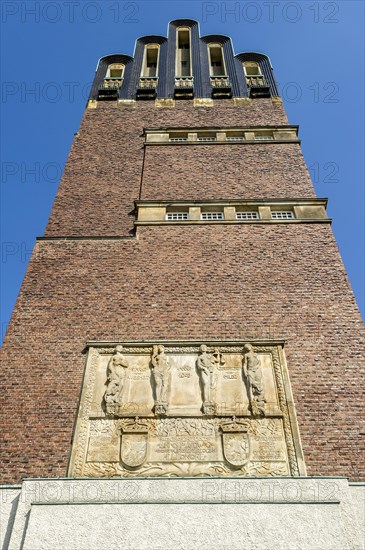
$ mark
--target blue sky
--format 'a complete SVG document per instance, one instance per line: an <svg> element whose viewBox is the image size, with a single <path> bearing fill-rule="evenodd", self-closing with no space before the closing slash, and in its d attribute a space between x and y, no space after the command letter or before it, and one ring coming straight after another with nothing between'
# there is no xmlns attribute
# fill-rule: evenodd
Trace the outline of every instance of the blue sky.
<svg viewBox="0 0 365 550"><path fill-rule="evenodd" d="M364 133L363 129L364 57L364 5L363 1L244 1L240 2L154 1L123 2L119 1L2 1L1 5L2 128L1 140L1 338L5 333L36 238L43 234L73 137L79 126L98 58L109 53L133 54L135 38L150 34L166 35L168 20L185 17L199 20L201 35L216 33L232 36L235 53L243 51L260 51L270 56L291 124L299 124L303 153L319 197L329 197L328 212L333 219L333 229L356 299L364 316Z"/></svg>

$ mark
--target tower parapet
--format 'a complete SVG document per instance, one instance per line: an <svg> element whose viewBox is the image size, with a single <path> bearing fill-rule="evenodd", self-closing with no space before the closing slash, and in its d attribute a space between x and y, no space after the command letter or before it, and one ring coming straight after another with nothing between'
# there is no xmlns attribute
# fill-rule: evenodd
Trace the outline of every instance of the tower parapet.
<svg viewBox="0 0 365 550"><path fill-rule="evenodd" d="M200 37L198 22L187 18L170 22L168 32L168 38L154 35L141 37L136 42L134 58L120 53L103 57L99 60L89 100L127 99L148 100L159 98L189 99L194 98L205 98L224 99L234 97L241 98L275 97L279 95L272 67L268 56L255 52L245 52L235 55L230 37L217 34Z"/></svg>

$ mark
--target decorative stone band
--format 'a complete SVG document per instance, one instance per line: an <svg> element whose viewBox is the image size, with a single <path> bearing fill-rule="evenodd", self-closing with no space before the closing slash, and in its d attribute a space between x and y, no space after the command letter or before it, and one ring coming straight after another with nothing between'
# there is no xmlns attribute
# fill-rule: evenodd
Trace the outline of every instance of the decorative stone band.
<svg viewBox="0 0 365 550"><path fill-rule="evenodd" d="M252 107L258 100L245 97L232 97L234 98L224 100L230 102L233 107ZM214 100L210 98L195 98L191 100L193 102L193 106L197 108L202 107L213 107L213 105L222 100ZM154 102L155 108L174 108L176 104L175 99L169 98L156 98ZM134 99L117 99L115 102L117 107L125 109L136 108L138 102ZM281 105L283 100L278 96L274 96L269 99L260 100L259 101L270 101L274 105ZM98 105L98 100L89 100L87 106L88 109L95 109ZM183 101L189 101L188 99Z"/></svg>
<svg viewBox="0 0 365 550"><path fill-rule="evenodd" d="M231 128L192 128L176 129L172 128L160 129L145 129L145 145L176 145L231 144L283 143L291 142L300 143L298 136L298 126L259 126L261 127Z"/></svg>
<svg viewBox="0 0 365 550"><path fill-rule="evenodd" d="M306 199L269 200L259 201L255 200L243 201L175 201L171 202L165 201L147 201L141 200L135 201L136 213L135 225L188 224L204 224L261 223L331 223L331 219L327 217L326 209L327 199L322 198Z"/></svg>

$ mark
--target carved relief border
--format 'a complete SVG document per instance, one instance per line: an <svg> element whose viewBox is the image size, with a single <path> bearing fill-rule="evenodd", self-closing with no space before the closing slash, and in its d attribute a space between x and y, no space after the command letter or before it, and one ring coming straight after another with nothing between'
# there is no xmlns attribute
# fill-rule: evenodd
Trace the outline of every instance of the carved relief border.
<svg viewBox="0 0 365 550"><path fill-rule="evenodd" d="M85 376L80 400L79 413L73 439L73 447L70 460L69 469L69 476L71 471L74 477L83 475L83 466L85 461L88 439L88 435L89 419L91 411L91 406L99 356L99 352L96 348L90 347L86 356L85 363ZM90 360L90 368L87 367Z"/></svg>
<svg viewBox="0 0 365 550"><path fill-rule="evenodd" d="M257 347L255 351L263 353L271 353L278 393L280 410L283 412L283 419L284 431L288 454L290 468L292 476L299 476L300 474L298 466L297 457L294 447L293 437L287 404L286 396L284 387L283 374L279 354L278 347L274 348L266 347ZM282 368L286 368L284 364Z"/></svg>
<svg viewBox="0 0 365 550"><path fill-rule="evenodd" d="M75 431L73 447L69 467L69 475L76 476L124 476L133 477L141 475L158 475L164 466L156 463L151 467L139 469L138 472L126 471L119 465L111 463L87 464L86 459L93 394L99 358L104 355L110 355L115 345L103 344L99 347L96 343L88 349L86 358L84 386L82 392L78 417ZM282 344L270 342L266 345L254 345L254 352L270 354L272 362L278 394L279 407L282 413L283 427L291 476L305 475L305 468L292 398L289 378ZM235 475L227 470L223 464L217 465L212 464L204 470L201 464L197 466L192 463L185 465L185 471L179 475ZM181 345L170 344L164 343L166 353L173 354L195 354L199 352L199 345L189 345L185 343ZM244 342L232 345L224 342L209 342L210 351L215 347L222 347L225 353L242 354ZM125 355L140 354L151 354L152 345L134 345L123 344ZM113 421L113 429L120 429L127 419L117 419ZM246 471L242 468L241 475L256 475L252 472ZM152 426L151 419L145 419ZM280 475L279 471L270 475ZM194 473L194 468L199 473Z"/></svg>

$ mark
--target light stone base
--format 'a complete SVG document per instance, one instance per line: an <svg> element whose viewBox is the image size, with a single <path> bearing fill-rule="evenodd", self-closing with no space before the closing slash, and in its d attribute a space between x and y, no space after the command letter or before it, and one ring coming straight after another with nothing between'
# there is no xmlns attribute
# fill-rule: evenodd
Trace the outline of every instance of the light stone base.
<svg viewBox="0 0 365 550"><path fill-rule="evenodd" d="M122 548L126 550L188 549L192 550L204 547L227 550L244 549L264 550L277 549L284 550L305 549L316 550L361 549L364 538L361 504L364 498L365 484L349 484L345 478L198 478L102 479L37 479L24 481L21 487L1 487L1 549L48 550L69 550Z"/></svg>

